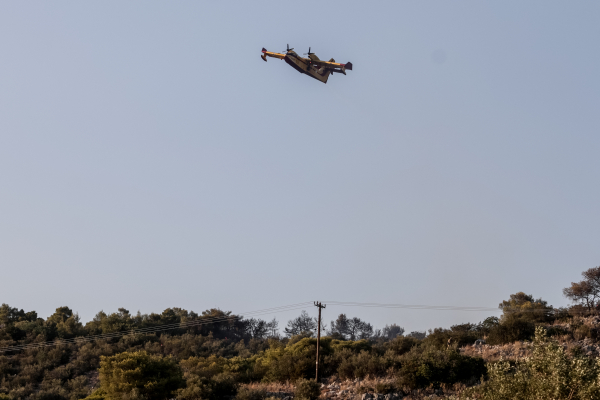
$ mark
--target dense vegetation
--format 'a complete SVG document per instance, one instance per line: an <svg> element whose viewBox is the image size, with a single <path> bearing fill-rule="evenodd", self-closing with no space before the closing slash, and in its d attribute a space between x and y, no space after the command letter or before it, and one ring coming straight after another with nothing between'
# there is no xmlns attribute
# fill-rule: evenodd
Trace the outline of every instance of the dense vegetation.
<svg viewBox="0 0 600 400"><path fill-rule="evenodd" d="M297 397L314 398L319 388L308 379L314 378L316 342L314 335L317 322L304 311L283 329L285 336L280 336L277 320L245 319L215 308L200 314L172 307L159 314L131 314L123 308L112 314L98 313L95 318L84 325L69 307L60 307L47 319L39 318L34 310L28 312L3 304L0 308L0 348L53 341L55 345L0 353L0 400L11 399L57 400L74 399L162 399L172 397L182 400L223 398L237 395L237 399L265 397L240 386L252 382L298 382ZM555 323L570 321L572 339L596 339L599 332L574 322L572 318L596 313L600 305L600 267L585 271L584 280L565 289L565 295L577 303L569 309L555 309L543 300L521 292L514 294L500 304L501 318L491 317L477 324L468 323L404 335L404 328L393 324L378 330L367 322L341 314L330 325L321 341L321 375L348 379L382 376L393 377L397 389L435 388L460 383L471 385L484 380L470 395L488 399L529 398L524 393L543 392L536 380L536 370L552 371L553 375L568 374L546 389L568 394L573 398L600 398L590 377L600 371L597 363L587 358L564 353L547 336L565 336L566 332ZM537 349L533 361L518 363L485 363L482 358L461 354L460 348L484 337L490 345L535 339ZM111 337L113 333L174 325L175 329L149 333L136 333ZM108 335L101 339L86 342L86 337L99 334ZM566 384L571 378L581 382L576 389Z"/></svg>
<svg viewBox="0 0 600 400"><path fill-rule="evenodd" d="M470 389L463 394L463 399L507 400L558 399L580 400L600 398L600 359L587 357L580 354L568 355L562 346L549 338L546 331L538 326L535 333L533 356L514 362L502 361L488 364L488 379L484 384Z"/></svg>

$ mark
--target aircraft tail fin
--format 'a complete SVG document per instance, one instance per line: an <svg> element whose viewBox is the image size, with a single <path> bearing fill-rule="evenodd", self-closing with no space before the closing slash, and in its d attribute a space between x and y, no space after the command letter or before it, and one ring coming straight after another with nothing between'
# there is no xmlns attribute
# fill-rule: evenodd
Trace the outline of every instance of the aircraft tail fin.
<svg viewBox="0 0 600 400"><path fill-rule="evenodd" d="M345 69L350 70L352 70L353 67L351 62L349 62L345 64Z"/></svg>

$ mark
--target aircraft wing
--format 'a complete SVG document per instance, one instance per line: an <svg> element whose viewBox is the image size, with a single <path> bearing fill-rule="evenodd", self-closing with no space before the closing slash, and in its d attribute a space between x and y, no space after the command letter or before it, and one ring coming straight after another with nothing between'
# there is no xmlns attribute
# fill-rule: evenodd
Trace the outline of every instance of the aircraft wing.
<svg viewBox="0 0 600 400"><path fill-rule="evenodd" d="M345 64L332 62L323 61L317 60L319 61L312 61L312 64L322 67L330 68L336 70L338 69L343 71L347 69L348 70L352 70L352 63L349 62Z"/></svg>
<svg viewBox="0 0 600 400"><path fill-rule="evenodd" d="M285 54L278 53L272 52L267 51L264 47L262 50L263 55L260 57L265 61L266 61L266 57L272 57L280 59L284 59L285 58Z"/></svg>

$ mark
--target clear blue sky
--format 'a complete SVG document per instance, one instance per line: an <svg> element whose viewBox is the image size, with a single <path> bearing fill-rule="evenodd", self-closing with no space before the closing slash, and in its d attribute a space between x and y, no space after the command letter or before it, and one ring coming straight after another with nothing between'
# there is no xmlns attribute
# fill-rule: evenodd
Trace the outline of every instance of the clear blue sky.
<svg viewBox="0 0 600 400"><path fill-rule="evenodd" d="M223 2L194 1L4 2L0 13L0 301L47 316L58 306L69 305L87 322L99 310L157 312L172 306L200 311L214 307L241 312L311 300L328 300L493 307L512 293L524 291L558 306L567 304L560 291L586 269L600 265L600 50L600 2L537 1ZM396 322L410 331L484 319L489 313L326 308L326 321L343 311L379 325ZM261 47L280 52L288 43L302 54L310 47L321 58L353 63L354 71L332 76L326 85L302 75L279 60L261 61ZM297 312L277 316L284 323Z"/></svg>

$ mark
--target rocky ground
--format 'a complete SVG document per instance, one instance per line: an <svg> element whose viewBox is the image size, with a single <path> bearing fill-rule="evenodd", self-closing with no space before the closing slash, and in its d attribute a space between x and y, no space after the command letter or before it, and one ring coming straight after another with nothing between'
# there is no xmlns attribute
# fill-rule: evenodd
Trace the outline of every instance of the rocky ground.
<svg viewBox="0 0 600 400"><path fill-rule="evenodd" d="M532 354L533 346L528 342L518 342L504 345L489 345L485 344L479 345L470 345L460 348L459 350L461 354L474 357L481 357L487 362L493 362L501 359L506 360L516 360L520 358L527 357Z"/></svg>
<svg viewBox="0 0 600 400"><path fill-rule="evenodd" d="M585 318L574 318L571 323L558 323L546 326L549 331L561 332L565 333L554 337L568 352L584 354L591 357L600 357L600 344L597 340L584 336L591 335L595 337L600 334L600 316L596 316ZM461 354L476 357L481 357L487 362L493 362L501 359L513 361L522 358L531 356L533 347L531 342L516 342L511 344L501 345L475 344L466 346L460 349Z"/></svg>
<svg viewBox="0 0 600 400"><path fill-rule="evenodd" d="M430 389L413 391L407 390L388 393L377 393L375 389L379 385L393 382L393 378L382 378L380 379L351 380L341 381L336 379L332 379L323 383L321 389L322 390L321 399L340 400L413 400L436 399L446 399L451 395L459 393L466 388L464 385L455 385L451 387L435 390ZM247 386L256 389L262 389L267 391L269 397L276 399L289 400L293 400L294 385L284 384L252 384Z"/></svg>
<svg viewBox="0 0 600 400"><path fill-rule="evenodd" d="M378 393L375 389L383 384L392 384L394 379L388 378L343 381L334 378L323 381L321 399L340 400L400 400L447 399L462 392L466 388L465 385L456 385L436 390L430 389L412 391L405 389L390 393ZM600 316L584 318L575 318L569 323L556 323L546 327L550 330L554 330L554 336L567 352L582 354L593 357L600 357L600 340L591 338L600 338ZM531 342L519 342L503 345L490 345L483 343L468 345L459 349L462 354L475 357L481 357L487 362L494 362L501 359L514 361L523 358L531 356L533 351L533 346ZM290 384L252 384L248 387L266 390L273 399L293 400L294 386Z"/></svg>

